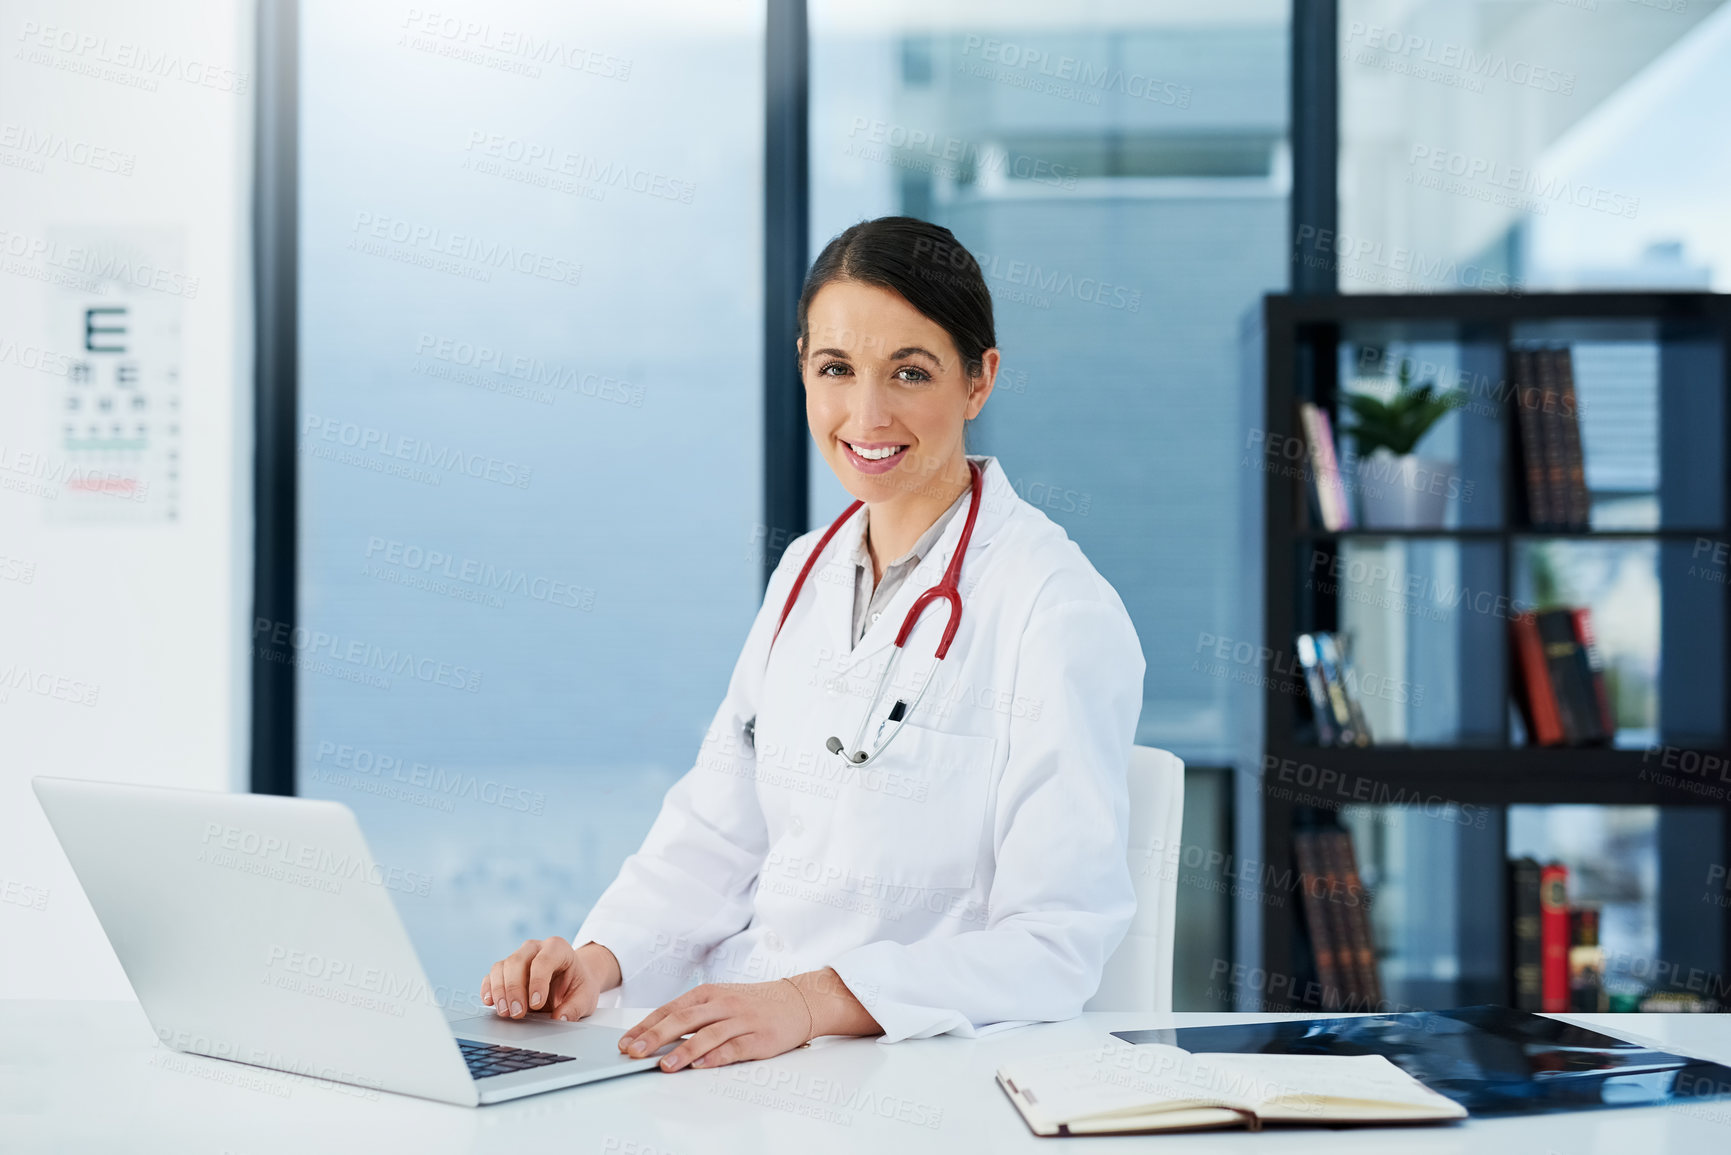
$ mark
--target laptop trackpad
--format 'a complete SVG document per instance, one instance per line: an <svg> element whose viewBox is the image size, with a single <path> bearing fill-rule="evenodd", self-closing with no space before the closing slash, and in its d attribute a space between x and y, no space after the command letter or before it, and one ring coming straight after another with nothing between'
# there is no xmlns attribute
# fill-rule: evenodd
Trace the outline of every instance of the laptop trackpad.
<svg viewBox="0 0 1731 1155"><path fill-rule="evenodd" d="M620 1053L617 1042L624 1032L618 1028L586 1023L563 1023L543 1016L531 1015L522 1020L507 1019L493 1014L484 1014L451 1021L450 1028L455 1037L569 1055L593 1065L637 1061ZM671 1048L671 1044L657 1054Z"/></svg>

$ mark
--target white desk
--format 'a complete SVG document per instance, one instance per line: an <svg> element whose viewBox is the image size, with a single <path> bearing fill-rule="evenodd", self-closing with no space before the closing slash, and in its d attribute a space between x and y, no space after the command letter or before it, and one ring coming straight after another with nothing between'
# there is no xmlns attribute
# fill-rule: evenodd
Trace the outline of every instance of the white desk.
<svg viewBox="0 0 1731 1155"><path fill-rule="evenodd" d="M471 1110L304 1079L164 1049L136 1003L0 1000L0 1152L172 1152L176 1154L356 1151L371 1155L550 1151L565 1155L721 1155L731 1152L894 1152L1104 1152L1134 1148L1218 1152L1455 1152L1476 1155L1637 1155L1731 1151L1731 1099L1691 1107L1626 1109L1478 1121L1442 1128L1197 1133L1183 1136L1041 1140L1032 1136L992 1078L995 1068L1010 1057L1092 1045L1108 1030L1208 1024L1252 1017L1212 1014L1096 1014L973 1040L945 1037L886 1046L865 1039L828 1039L776 1059L709 1070L653 1071ZM1731 1061L1731 1017L1675 1015L1576 1016L1597 1027L1722 1062ZM629 1026L640 1012L600 1011L596 1020Z"/></svg>

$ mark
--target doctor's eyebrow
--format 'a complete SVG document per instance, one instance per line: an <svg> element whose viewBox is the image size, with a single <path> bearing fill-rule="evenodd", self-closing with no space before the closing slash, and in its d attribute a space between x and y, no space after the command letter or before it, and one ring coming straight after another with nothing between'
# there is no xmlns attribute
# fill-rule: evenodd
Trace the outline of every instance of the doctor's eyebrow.
<svg viewBox="0 0 1731 1155"><path fill-rule="evenodd" d="M897 350L890 355L890 360L899 360L909 356L918 355L926 357L941 369L943 364L941 359L935 354L921 347L915 346L908 346Z"/></svg>
<svg viewBox="0 0 1731 1155"><path fill-rule="evenodd" d="M941 369L943 365L942 359L925 348L917 346L908 346L899 349L890 354L887 360L899 360L915 355L925 356ZM812 357L831 356L846 360L850 358L851 354L834 347L813 350Z"/></svg>

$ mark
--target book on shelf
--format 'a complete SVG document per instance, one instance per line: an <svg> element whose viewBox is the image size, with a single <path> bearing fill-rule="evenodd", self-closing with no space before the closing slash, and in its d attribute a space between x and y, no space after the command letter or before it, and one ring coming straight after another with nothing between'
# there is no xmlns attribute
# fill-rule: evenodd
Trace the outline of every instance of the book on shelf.
<svg viewBox="0 0 1731 1155"><path fill-rule="evenodd" d="M1539 611L1536 616L1538 629L1551 676L1551 686L1557 694L1566 741L1572 745L1598 743L1610 736L1601 731L1598 704L1594 689L1586 651L1577 632L1575 610L1565 608Z"/></svg>
<svg viewBox="0 0 1731 1155"><path fill-rule="evenodd" d="M1541 356L1548 358L1552 365L1552 378L1558 403L1552 418L1559 428L1563 465L1562 488L1565 525L1576 528L1588 528L1590 521L1590 497L1585 483L1584 458L1578 403L1574 380L1571 351L1566 345L1543 350Z"/></svg>
<svg viewBox="0 0 1731 1155"><path fill-rule="evenodd" d="M1543 482L1546 488L1546 502L1551 512L1551 524L1561 527L1570 526L1571 518L1567 487L1568 467L1564 434L1558 412L1560 397L1553 360L1546 349L1534 350L1531 364L1535 372L1539 403L1538 419L1541 432L1543 471Z"/></svg>
<svg viewBox="0 0 1731 1155"><path fill-rule="evenodd" d="M1600 943L1600 909L1594 905L1580 905L1570 907L1570 944L1568 952L1568 989L1569 1011L1596 1013L1609 1010L1605 977L1605 953Z"/></svg>
<svg viewBox="0 0 1731 1155"><path fill-rule="evenodd" d="M1296 636L1296 648L1317 730L1317 744L1325 746L1370 746L1372 739L1356 690L1358 682L1345 641L1333 632L1317 631Z"/></svg>
<svg viewBox="0 0 1731 1155"><path fill-rule="evenodd" d="M1595 904L1569 902L1569 868L1555 861L1541 865L1536 859L1524 856L1509 861L1509 949L1510 1005L1517 1010L1552 1012L1601 1012L1609 1009L1605 954L1600 939L1600 908Z"/></svg>
<svg viewBox="0 0 1731 1155"><path fill-rule="evenodd" d="M1333 632L1323 632L1318 639L1325 665L1331 662L1338 675L1354 733L1356 746L1370 746L1373 741L1362 707L1358 692L1359 681L1352 660L1348 638Z"/></svg>
<svg viewBox="0 0 1731 1155"><path fill-rule="evenodd" d="M1590 523L1590 496L1585 483L1584 456L1571 352L1567 347L1522 348L1509 349L1507 360L1516 429L1515 446L1518 505L1526 525L1542 528L1585 529Z"/></svg>
<svg viewBox="0 0 1731 1155"><path fill-rule="evenodd" d="M1341 477L1339 457L1328 413L1310 401L1300 404L1300 421L1307 449L1307 490L1311 505L1324 529L1332 531L1352 528L1354 524L1346 489Z"/></svg>
<svg viewBox="0 0 1731 1155"><path fill-rule="evenodd" d="M1317 844L1319 831L1302 829L1293 833L1293 845L1301 892L1301 906L1322 1008L1330 1011L1340 1009L1346 1000L1346 989L1343 980L1344 969L1337 944L1341 941L1332 927L1327 902L1329 893L1327 872Z"/></svg>
<svg viewBox="0 0 1731 1155"><path fill-rule="evenodd" d="M1312 967L1317 979L1318 997L1323 1010L1374 1010L1382 1004L1383 997L1369 914L1371 896L1360 880L1350 833L1341 827L1326 826L1295 829L1293 836L1294 857L1300 883L1304 938L1308 940Z"/></svg>
<svg viewBox="0 0 1731 1155"><path fill-rule="evenodd" d="M1564 733L1535 614L1523 611L1510 617L1511 653L1513 660L1512 682L1516 701L1532 745L1557 746L1564 744Z"/></svg>
<svg viewBox="0 0 1731 1155"><path fill-rule="evenodd" d="M1515 474L1522 480L1516 491L1524 521L1530 525L1546 525L1552 522L1539 421L1541 401L1532 364L1533 350L1518 348L1509 350L1507 365L1516 411L1518 446Z"/></svg>
<svg viewBox="0 0 1731 1155"><path fill-rule="evenodd" d="M1588 678L1601 735L1607 740L1614 737L1616 727L1614 714L1609 696L1602 653L1598 646L1592 624L1590 611L1584 607L1577 607L1572 611L1574 629L1586 660Z"/></svg>
<svg viewBox="0 0 1731 1155"><path fill-rule="evenodd" d="M1191 1053L1163 1043L1129 1044L1116 1039L1094 1047L1014 1060L997 1068L996 1079L1034 1134L1043 1137L1159 1133L1231 1128L1261 1129L1265 1123L1326 1125L1449 1122L1468 1116L1463 1106L1432 1090L1382 1055Z"/></svg>
<svg viewBox="0 0 1731 1155"><path fill-rule="evenodd" d="M1531 743L1540 746L1603 745L1615 735L1614 715L1604 676L1604 663L1593 632L1591 611L1584 607L1567 607L1517 613L1510 618L1512 689Z"/></svg>
<svg viewBox="0 0 1731 1155"><path fill-rule="evenodd" d="M1311 634L1300 634L1297 639L1296 647L1303 672L1316 729L1316 741L1319 746L1334 746L1339 743L1340 729L1333 712L1332 701L1322 671L1315 641Z"/></svg>
<svg viewBox="0 0 1731 1155"><path fill-rule="evenodd" d="M1568 869L1561 862L1551 862L1541 866L1540 889L1541 992L1542 1011L1560 1012L1569 1010L1568 957L1570 938L1567 893Z"/></svg>
<svg viewBox="0 0 1731 1155"><path fill-rule="evenodd" d="M1296 640L1296 647L1306 678L1306 686L1317 731L1318 745L1356 745L1356 735L1351 726L1350 715L1345 703L1343 688L1333 676L1335 671L1325 666L1317 634L1299 634Z"/></svg>
<svg viewBox="0 0 1731 1155"><path fill-rule="evenodd" d="M1510 862L1509 894L1510 934L1509 938L1511 1006L1519 1010L1537 1012L1544 1010L1541 980L1543 956L1540 907L1541 864L1531 857L1520 857Z"/></svg>
<svg viewBox="0 0 1731 1155"><path fill-rule="evenodd" d="M1349 969L1356 998L1361 1009L1377 1008L1383 1003L1383 993L1377 966L1373 934L1369 918L1370 898L1359 877L1354 846L1347 830L1336 828L1322 831L1323 858L1328 864L1331 877L1338 878L1341 892L1346 938L1344 954L1350 959Z"/></svg>

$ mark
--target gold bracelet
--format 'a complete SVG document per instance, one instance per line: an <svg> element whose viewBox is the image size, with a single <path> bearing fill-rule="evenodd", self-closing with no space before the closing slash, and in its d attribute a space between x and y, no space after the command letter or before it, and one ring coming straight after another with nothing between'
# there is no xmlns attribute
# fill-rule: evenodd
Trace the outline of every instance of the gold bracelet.
<svg viewBox="0 0 1731 1155"><path fill-rule="evenodd" d="M811 1032L815 1030L815 1020L805 995L792 978L784 976L782 981L788 981L799 994L802 1002L806 1007L808 1014L808 1039L799 1046L803 1047L809 1046L811 1038L815 1037Z"/></svg>

